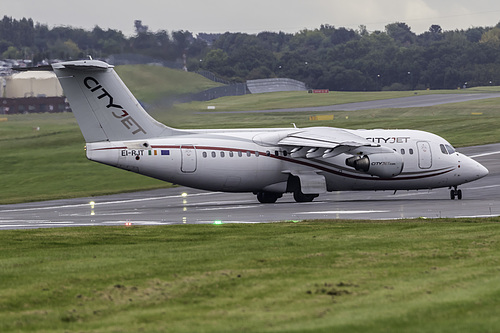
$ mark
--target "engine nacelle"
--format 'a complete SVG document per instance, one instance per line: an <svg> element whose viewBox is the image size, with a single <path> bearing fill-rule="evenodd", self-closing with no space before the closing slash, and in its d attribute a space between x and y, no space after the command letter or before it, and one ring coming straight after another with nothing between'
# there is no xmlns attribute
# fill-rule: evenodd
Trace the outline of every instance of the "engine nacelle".
<svg viewBox="0 0 500 333"><path fill-rule="evenodd" d="M378 154L364 155L363 157L359 156L354 156L346 159L346 165L354 168L358 171L364 172L368 174L382 178L391 178L401 174L404 164L402 156L396 153L380 153Z"/></svg>

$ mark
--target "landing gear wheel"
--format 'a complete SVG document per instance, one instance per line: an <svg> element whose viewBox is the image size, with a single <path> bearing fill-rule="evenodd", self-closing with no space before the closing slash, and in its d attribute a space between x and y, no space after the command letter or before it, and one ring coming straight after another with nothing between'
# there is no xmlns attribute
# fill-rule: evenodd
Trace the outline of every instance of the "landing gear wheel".
<svg viewBox="0 0 500 333"><path fill-rule="evenodd" d="M257 198L260 203L274 203L276 202L278 198L282 197L282 194L278 193L270 192L264 192L262 191L257 193Z"/></svg>
<svg viewBox="0 0 500 333"><path fill-rule="evenodd" d="M293 193L294 199L297 202L312 202L314 199L315 198L319 196L318 194L305 194L303 193L299 190L298 190Z"/></svg>
<svg viewBox="0 0 500 333"><path fill-rule="evenodd" d="M463 199L462 198L462 190L458 189L458 191L456 187L454 189L450 190L450 199L453 200L455 199L455 197L459 200Z"/></svg>

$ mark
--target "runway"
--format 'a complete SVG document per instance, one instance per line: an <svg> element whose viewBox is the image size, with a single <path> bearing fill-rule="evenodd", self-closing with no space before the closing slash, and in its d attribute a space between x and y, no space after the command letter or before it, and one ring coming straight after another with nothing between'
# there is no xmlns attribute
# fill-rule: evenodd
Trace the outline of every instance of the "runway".
<svg viewBox="0 0 500 333"><path fill-rule="evenodd" d="M393 108L425 107L444 104L464 102L476 100L495 98L500 98L500 93L470 93L466 94L445 94L423 95L418 95L407 97L360 102L314 107L277 109L265 110L237 111L221 111L199 112L201 114L220 114L255 113L297 112L313 112L336 111L354 111L370 109Z"/></svg>
<svg viewBox="0 0 500 333"><path fill-rule="evenodd" d="M428 191L401 191L394 194L388 191L372 192L334 192L321 195L310 203L295 203L291 194L287 194L275 204L260 204L252 193L227 193L202 191L182 187L90 198L82 198L0 206L0 230L79 226L111 226L187 224L258 223L280 221L299 221L309 219L370 219L431 218L450 217L454 218L500 216L500 143L482 146L457 149L472 157L489 169L490 173L487 177L460 187L463 192L463 200L449 200L449 189L439 189Z"/></svg>

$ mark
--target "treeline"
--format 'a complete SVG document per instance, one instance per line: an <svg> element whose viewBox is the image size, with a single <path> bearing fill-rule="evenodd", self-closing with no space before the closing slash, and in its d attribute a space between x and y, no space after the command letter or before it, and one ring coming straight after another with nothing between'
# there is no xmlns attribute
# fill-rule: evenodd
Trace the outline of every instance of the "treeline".
<svg viewBox="0 0 500 333"><path fill-rule="evenodd" d="M432 25L428 31L418 35L412 32L408 25L400 22L388 24L383 31L368 32L364 25L356 30L325 25L313 30L303 30L295 34L266 32L252 35L242 33L202 34L195 36L188 31L151 31L140 21L134 21L136 34L128 38L119 31L110 29L104 30L97 26L91 31L68 27L56 27L51 29L30 19L16 20L5 16L0 22L0 54L2 58L21 59L32 59L35 64L48 59L66 60L83 58L89 55L103 59L113 54L132 53L145 55L162 60L175 61L186 57L188 70L205 69L231 81L276 77L287 77L302 81L312 88L327 88L331 90L367 90L452 89L465 86L500 85L500 23L494 27L476 27L465 30L443 31L439 25Z"/></svg>
<svg viewBox="0 0 500 333"><path fill-rule="evenodd" d="M465 86L500 85L500 24L495 27L485 28L471 28L467 30L443 31L439 25L432 25L427 32L417 35L404 23L393 23L386 26L384 31L369 32L363 26L356 30L323 25L318 29L301 31L295 34L275 33L264 32L257 35L227 33L221 36L212 46L203 60L203 68L227 77L251 79L265 77L287 77L303 81L310 87L352 91L377 90L444 89L452 89Z"/></svg>
<svg viewBox="0 0 500 333"><path fill-rule="evenodd" d="M110 29L105 30L96 25L91 31L78 28L66 27L55 27L51 29L46 25L34 23L32 19L25 19L17 20L5 15L0 22L0 57L4 59L31 59L35 65L45 60L57 59L62 60L82 59L90 55L95 58L105 58L112 54L133 53L141 54L164 60L173 61L182 57L186 49L190 49L193 55L198 43L200 52L206 48L206 43L196 40L190 32L180 31L175 31L170 34L166 31L150 32L147 26L142 25L142 21L135 21L136 35L127 39L121 31ZM196 53L197 58L202 53Z"/></svg>

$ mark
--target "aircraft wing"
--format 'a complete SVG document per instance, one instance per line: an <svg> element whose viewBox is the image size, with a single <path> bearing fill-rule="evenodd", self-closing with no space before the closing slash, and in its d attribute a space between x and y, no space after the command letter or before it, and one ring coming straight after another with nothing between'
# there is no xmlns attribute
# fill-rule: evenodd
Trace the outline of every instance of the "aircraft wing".
<svg viewBox="0 0 500 333"><path fill-rule="evenodd" d="M337 128L317 127L313 127L291 133L277 142L280 145L292 147L291 151L292 157L297 157L316 158L321 157L326 158L335 156L343 153L355 155L360 154L367 155L371 154L393 152L391 149L379 145L362 137L345 130Z"/></svg>

